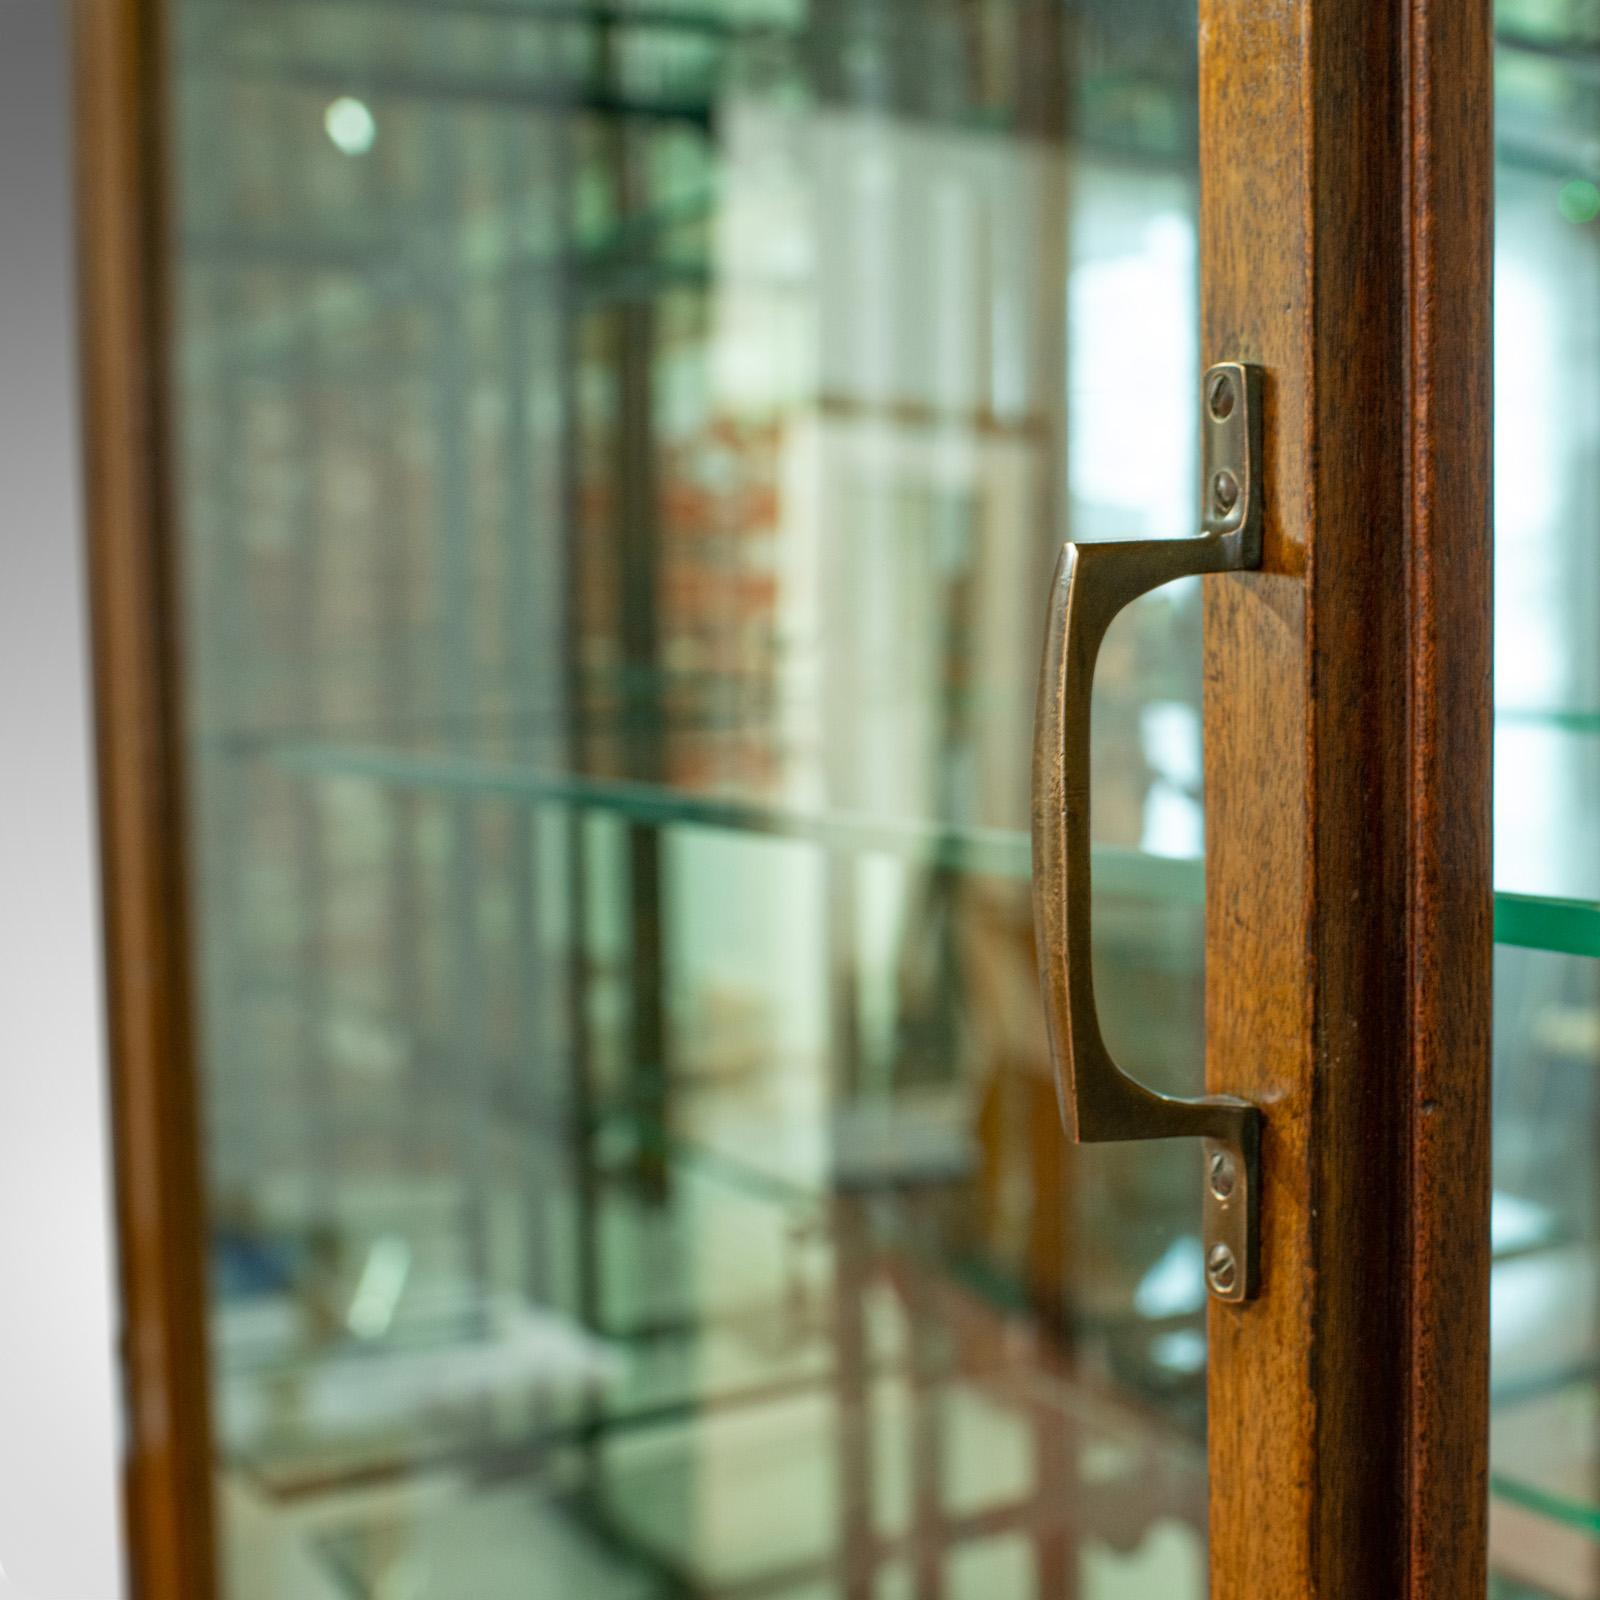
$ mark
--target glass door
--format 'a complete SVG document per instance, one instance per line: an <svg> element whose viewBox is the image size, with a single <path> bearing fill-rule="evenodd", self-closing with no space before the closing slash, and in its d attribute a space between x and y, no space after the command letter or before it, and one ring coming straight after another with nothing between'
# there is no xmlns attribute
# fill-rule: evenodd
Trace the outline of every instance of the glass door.
<svg viewBox="0 0 1600 1600"><path fill-rule="evenodd" d="M1198 379L1196 21L1193 0L699 0L683 5L475 0L173 0L171 28L178 558L183 577L218 1508L230 1600L639 1600L652 1596L1192 1600L1206 1591L1205 1301L1196 1152L1189 1146L1073 1148L1061 1130L1037 991L1028 878L1028 752L1044 595L1061 539L1194 534ZM1203 909L1199 583L1193 579L1138 602L1107 638L1094 703L1096 982L1109 1044L1153 1087L1201 1091Z"/></svg>
<svg viewBox="0 0 1600 1600"><path fill-rule="evenodd" d="M1600 1189L1596 1182L1600 1073L1600 316L1600 195L1596 137L1600 130L1600 15L1574 0L1544 6L1504 0L1497 6L1496 519L1496 925L1494 1139L1493 1393L1491 1555L1493 1593L1507 1600L1580 1600L1600 1594Z"/></svg>

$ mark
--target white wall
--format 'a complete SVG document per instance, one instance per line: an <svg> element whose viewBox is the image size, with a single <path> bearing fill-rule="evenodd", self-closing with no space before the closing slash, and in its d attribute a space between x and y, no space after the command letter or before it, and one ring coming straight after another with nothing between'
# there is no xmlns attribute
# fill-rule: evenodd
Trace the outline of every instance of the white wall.
<svg viewBox="0 0 1600 1600"><path fill-rule="evenodd" d="M84 604L70 194L69 7L58 0L0 0L0 1571L0 1595L47 1600L103 1600L121 1593L112 1249Z"/></svg>

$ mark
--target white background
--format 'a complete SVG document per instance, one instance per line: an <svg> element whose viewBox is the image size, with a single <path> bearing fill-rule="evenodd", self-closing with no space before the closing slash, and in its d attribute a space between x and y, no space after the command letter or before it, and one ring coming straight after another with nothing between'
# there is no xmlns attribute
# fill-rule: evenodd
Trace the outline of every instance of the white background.
<svg viewBox="0 0 1600 1600"><path fill-rule="evenodd" d="M0 697L0 1570L0 1595L46 1600L107 1600L121 1593L112 1247L85 628L70 190L69 6L57 0L0 0Z"/></svg>

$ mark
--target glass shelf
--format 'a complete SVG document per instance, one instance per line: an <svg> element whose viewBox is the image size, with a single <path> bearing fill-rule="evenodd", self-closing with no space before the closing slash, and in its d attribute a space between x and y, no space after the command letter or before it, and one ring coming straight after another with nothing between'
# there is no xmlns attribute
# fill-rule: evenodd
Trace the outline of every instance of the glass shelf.
<svg viewBox="0 0 1600 1600"><path fill-rule="evenodd" d="M1495 940L1499 945L1600 958L1600 903L1499 892L1495 896Z"/></svg>
<svg viewBox="0 0 1600 1600"><path fill-rule="evenodd" d="M287 1506L347 1474L381 1494L384 1482L405 1480L425 1466L430 1482L458 1481L468 1505L486 1492L480 1485L515 1478L520 1471L548 1473L553 1460L594 1440L594 1428L584 1422L581 1384L574 1384L543 1426L530 1433L513 1400L500 1426L491 1414L431 1419L431 1432L403 1418L341 1446L319 1433L316 1447L268 1449L251 1457L252 1480ZM816 1327L755 1375L737 1366L710 1392L685 1393L658 1332L626 1369L618 1367L616 1335L603 1333L584 1357L608 1388L602 1436L607 1454L621 1467L635 1450L648 1454L684 1430L725 1428L743 1409L790 1405L831 1407L830 1389L840 1378L823 1358ZM1490 1483L1498 1507L1516 1507L1593 1539L1600 1538L1600 1509L1581 1485L1584 1440L1593 1440L1598 1396L1591 1376L1578 1372L1541 1338L1527 1380L1496 1395L1498 1465ZM934 1274L966 1302L971 1317L1001 1329L1006 1317L1027 1311L1027 1296L1012 1279L955 1260L923 1259L912 1237L898 1258L901 1272ZM1540 1274L1570 1301L1586 1270L1581 1252L1546 1234L1530 1247L1525 1239L1497 1257L1497 1286L1505 1271ZM748 1334L728 1343L715 1318L704 1326L687 1322L674 1337L678 1348L696 1352L689 1366L703 1377L707 1362L721 1370ZM871 1381L887 1393L900 1391L912 1373L891 1347L873 1358ZM321 1379L315 1362L305 1365L293 1391L301 1397L331 1384L361 1353L347 1351ZM1094 1407L1093 1392L1075 1396L1071 1377L1048 1379L1053 1404ZM352 1561L373 1549L354 1527L327 1547ZM1157 1429L1187 1459L1199 1444L1178 1433ZM1197 1281L1185 1317L1198 1318L1204 1301ZM413 1351L400 1357L416 1366L447 1358ZM1514 1464L1519 1433L1528 1443L1521 1453L1533 1458L1526 1471ZM1156 1341L1187 1324L1168 1315ZM731 1174L707 1170L696 1181L723 1183ZM1558 1436L1574 1447L1558 1459L1550 1444ZM417 1384L402 1370L394 1382L401 1391ZM469 1338L455 1359L471 1361ZM359 1563L347 1570L356 1594ZM430 1516L425 1526L436 1533L442 1524ZM1032 1391L1044 1402L1048 1390L1035 1384ZM702 1432L698 1448L713 1448Z"/></svg>
<svg viewBox="0 0 1600 1600"><path fill-rule="evenodd" d="M1593 1496L1577 1496L1560 1494L1508 1474L1490 1472L1490 1492L1494 1498L1522 1508L1600 1539L1600 1506L1595 1505ZM1578 1390L1585 1412L1592 1416L1594 1395L1593 1385L1587 1385Z"/></svg>
<svg viewBox="0 0 1600 1600"><path fill-rule="evenodd" d="M415 753L296 742L253 742L229 747L213 743L211 753L266 760L282 770L314 778L351 778L403 789L519 798L530 804L589 809L648 826L697 828L805 841L835 852L887 854L985 876L1025 880L1030 870L1030 841L1022 830L951 824L692 792L662 785L543 772L519 763L432 753ZM1503 890L1495 894L1495 939L1501 945L1600 958L1600 902ZM1103 844L1095 852L1095 888L1102 894L1191 906L1204 904L1204 862L1198 857L1165 857Z"/></svg>
<svg viewBox="0 0 1600 1600"><path fill-rule="evenodd" d="M584 1324L563 1303L529 1304L509 1295L485 1305L463 1286L430 1279L416 1299L400 1274L383 1328L354 1338L355 1307L383 1274L369 1269L378 1258L427 1259L429 1234L386 1232L372 1240L367 1268L334 1280L305 1275L311 1243L272 1242L277 1261L263 1272L256 1241L243 1235L255 1288L237 1286L217 1307L229 1447L264 1493L286 1504L336 1483L400 1479L419 1468L535 1460L584 1438L583 1416L602 1419L607 1437L693 1422L696 1416L771 1402L777 1385L816 1388L832 1381L826 1336L831 1298L862 1291L841 1251L842 1231L869 1219L874 1276L887 1266L899 1292L959 1301L962 1325L1024 1323L1038 1310L1035 1295L1009 1264L968 1248L948 1257L928 1235L926 1201L974 1179L943 1149L924 1162L926 1197L907 1175L907 1144L921 1136L903 1120L894 1136L836 1137L837 1157L852 1168L828 1186L780 1191L741 1162L705 1159L680 1139L667 1142L674 1171L670 1205L644 1200L625 1184L606 1187L597 1198L600 1232L607 1240L601 1314ZM1162 1263L1149 1276L1164 1281L1158 1304L1141 1292L1074 1317L1080 1353L1099 1343L1123 1353L1147 1346L1145 1384L1162 1377L1195 1387L1200 1368L1161 1355L1175 1329L1197 1329L1205 1309L1196 1237L1194 1270L1177 1276ZM672 1263L712 1218L739 1211L769 1281L705 1305ZM529 1160L521 1129L504 1126L502 1159L522 1173L541 1172L538 1206L559 1205L550 1230L569 1250L576 1193L562 1171ZM869 1354L874 1372L905 1376L905 1350L897 1337L877 1337ZM448 1228L449 1193L436 1173L435 1228ZM530 1419L522 1402L541 1391L545 1405ZM860 1180L863 1160L881 1168L869 1186ZM425 1180L412 1172L413 1198Z"/></svg>
<svg viewBox="0 0 1600 1600"><path fill-rule="evenodd" d="M1092 1514L1111 1539L1090 1565L1096 1593L1182 1593L1204 1564L1196 1529L1204 1516L1204 1455L1197 1443L1060 1376L1022 1391L1000 1373L918 1384L896 1374L868 1378L859 1397L828 1379L794 1393L776 1413L768 1438L753 1434L737 1410L713 1410L645 1435L616 1438L587 1465L569 1450L543 1479L507 1475L438 1485L436 1514L423 1519L378 1505L354 1509L319 1535L319 1553L353 1600L371 1600L390 1592L398 1572L418 1597L453 1594L463 1572L471 1572L474 1600L522 1600L531 1568L549 1576L553 1592L626 1600L662 1593L830 1593L844 1566L834 1526L844 1467L834 1437L841 1418L860 1405L872 1433L869 1534L854 1558L878 1595L912 1594L911 1568L929 1492L921 1451L937 1449L938 1527L951 1566L975 1572L997 1560L998 1593L1025 1592L1005 1563L1070 1514ZM1025 1467L1051 1428L1082 1440L1092 1466L1082 1477L1034 1479ZM922 1419L931 1411L941 1419L935 1443ZM712 1494L726 1511L707 1514ZM1164 1524L1152 1544L1139 1536Z"/></svg>

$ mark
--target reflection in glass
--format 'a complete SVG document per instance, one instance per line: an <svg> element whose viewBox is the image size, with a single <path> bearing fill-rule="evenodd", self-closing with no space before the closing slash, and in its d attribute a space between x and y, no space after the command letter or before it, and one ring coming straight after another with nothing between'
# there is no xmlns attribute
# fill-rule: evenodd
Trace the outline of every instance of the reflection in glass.
<svg viewBox="0 0 1600 1600"><path fill-rule="evenodd" d="M1204 1592L1203 1309L1194 1151L1068 1148L1060 1132L1037 1007L1027 883L1028 742L1044 589L1059 539L1193 532L1196 166L1192 3L874 0L672 7L425 0L179 0L175 8L181 498L196 798L220 1494L234 1599L909 1595L1187 1600ZM1199 604L1194 584L1156 594L1116 624L1096 680L1097 982L1113 1048L1158 1087L1194 1090L1201 1064Z"/></svg>
<svg viewBox="0 0 1600 1600"><path fill-rule="evenodd" d="M1491 1589L1497 1600L1586 1600L1600 1593L1600 1314L1595 1276L1600 1247L1596 1146L1600 1060L1600 282L1600 190L1594 185L1600 116L1600 14L1584 0L1501 0L1497 7L1496 94L1497 125L1495 342L1496 710L1495 865L1500 939L1495 984Z"/></svg>

